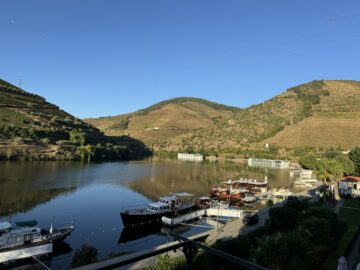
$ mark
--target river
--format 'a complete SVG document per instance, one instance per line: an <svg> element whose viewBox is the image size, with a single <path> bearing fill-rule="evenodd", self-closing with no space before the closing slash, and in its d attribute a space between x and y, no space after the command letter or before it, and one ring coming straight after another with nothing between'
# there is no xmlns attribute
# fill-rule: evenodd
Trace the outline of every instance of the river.
<svg viewBox="0 0 360 270"><path fill-rule="evenodd" d="M69 268L74 252L84 244L94 246L98 251L98 260L103 259L114 254L126 254L167 242L166 236L157 234L135 236L124 231L119 213L122 207L137 205L143 205L171 192L187 192L197 195L207 194L213 184L223 181L240 177L259 179L267 177L270 187L289 187L292 181L287 170L263 168L251 168L244 164L228 162L186 162L175 160L150 159L143 161L90 163L84 162L0 162L0 221L8 221L9 208L11 209L13 221L19 221L36 219L41 227L49 227L53 218L54 224L73 223L76 230L68 237L53 257L46 262L53 269L65 269ZM176 230L183 235L187 236L197 233L201 228L188 228L184 226Z"/></svg>

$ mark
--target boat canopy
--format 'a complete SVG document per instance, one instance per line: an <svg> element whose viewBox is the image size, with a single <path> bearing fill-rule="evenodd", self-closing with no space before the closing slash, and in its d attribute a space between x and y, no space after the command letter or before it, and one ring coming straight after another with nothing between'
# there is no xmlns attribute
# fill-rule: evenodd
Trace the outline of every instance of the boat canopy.
<svg viewBox="0 0 360 270"><path fill-rule="evenodd" d="M25 221L15 222L15 224L19 227L32 227L37 225L39 223L35 220L28 220L30 221Z"/></svg>
<svg viewBox="0 0 360 270"><path fill-rule="evenodd" d="M11 224L8 222L0 222L0 231L10 229L11 228Z"/></svg>
<svg viewBox="0 0 360 270"><path fill-rule="evenodd" d="M210 197L202 196L204 197L200 197L197 199L202 200L211 200L211 198Z"/></svg>
<svg viewBox="0 0 360 270"><path fill-rule="evenodd" d="M171 196L167 197L162 197L161 196L160 201L169 201L170 202L176 200L176 198L178 197L174 196L169 197Z"/></svg>
<svg viewBox="0 0 360 270"><path fill-rule="evenodd" d="M150 203L149 206L156 207L161 207L166 206L168 205L163 203L157 202L153 202L155 203Z"/></svg>
<svg viewBox="0 0 360 270"><path fill-rule="evenodd" d="M189 196L193 196L194 195L186 192L180 192L178 193L170 193L174 196L181 197Z"/></svg>

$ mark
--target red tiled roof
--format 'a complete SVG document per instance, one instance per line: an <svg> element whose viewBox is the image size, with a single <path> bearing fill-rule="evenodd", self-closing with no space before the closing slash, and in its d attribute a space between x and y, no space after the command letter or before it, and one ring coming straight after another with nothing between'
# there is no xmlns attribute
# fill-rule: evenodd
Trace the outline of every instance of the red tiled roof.
<svg viewBox="0 0 360 270"><path fill-rule="evenodd" d="M360 177L350 176L348 176L346 177L339 181L352 182L360 182Z"/></svg>

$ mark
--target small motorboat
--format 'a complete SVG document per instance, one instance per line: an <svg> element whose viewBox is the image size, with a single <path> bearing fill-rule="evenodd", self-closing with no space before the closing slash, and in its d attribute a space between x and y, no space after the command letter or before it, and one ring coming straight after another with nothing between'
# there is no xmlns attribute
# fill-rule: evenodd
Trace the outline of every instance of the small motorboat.
<svg viewBox="0 0 360 270"><path fill-rule="evenodd" d="M29 221L25 222L16 222L14 228L10 222L0 222L0 264L10 261L14 261L19 259L28 258L33 256L44 255L52 252L54 242L64 240L74 229L74 225L66 225L59 227L55 227L51 225L49 229L43 229L36 227L37 223L36 221Z"/></svg>

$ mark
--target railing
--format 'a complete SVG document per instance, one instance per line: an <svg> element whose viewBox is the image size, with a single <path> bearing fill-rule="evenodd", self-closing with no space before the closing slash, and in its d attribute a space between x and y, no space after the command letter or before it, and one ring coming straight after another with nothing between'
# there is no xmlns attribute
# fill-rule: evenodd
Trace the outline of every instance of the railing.
<svg viewBox="0 0 360 270"><path fill-rule="evenodd" d="M144 259L158 255L169 251L173 251L180 248L183 252L186 258L188 269L192 269L192 265L193 259L199 248L204 251L223 258L224 259L230 261L247 269L254 270L268 270L265 268L257 265L249 261L244 260L229 254L213 248L207 246L201 243L209 236L209 232L205 232L188 238L183 237L175 234L169 233L169 237L170 235L179 241L173 241L173 242L150 249L142 251L137 252L132 254L121 256L109 259L104 261L91 264L73 269L74 270L82 270L99 269L103 270L112 269L123 266L140 261Z"/></svg>

